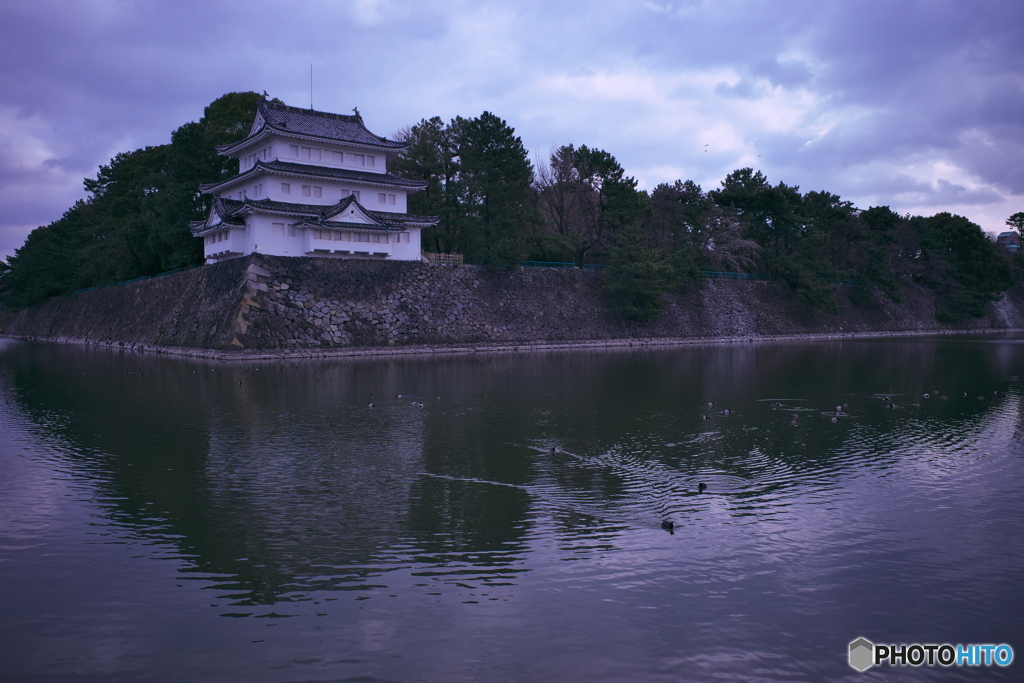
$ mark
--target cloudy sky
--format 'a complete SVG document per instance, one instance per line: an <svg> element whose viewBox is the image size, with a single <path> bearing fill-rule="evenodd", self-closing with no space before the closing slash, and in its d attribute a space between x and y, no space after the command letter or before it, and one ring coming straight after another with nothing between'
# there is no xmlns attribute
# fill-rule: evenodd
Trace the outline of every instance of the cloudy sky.
<svg viewBox="0 0 1024 683"><path fill-rule="evenodd" d="M1024 4L1016 0L750 0L495 2L356 0L284 2L39 0L0 4L0 256L14 252L32 228L55 220L83 193L82 180L118 152L168 142L173 128L202 116L203 106L227 91L265 91L295 106L310 106L310 64L315 108L347 114L357 105L371 130L384 136L427 117L474 116L490 110L513 125L535 158L545 158L556 145L573 143L606 149L645 187L690 178L710 190L734 169L753 165L775 181L836 193L860 206L887 205L901 213L959 212L995 233L1024 203Z"/></svg>

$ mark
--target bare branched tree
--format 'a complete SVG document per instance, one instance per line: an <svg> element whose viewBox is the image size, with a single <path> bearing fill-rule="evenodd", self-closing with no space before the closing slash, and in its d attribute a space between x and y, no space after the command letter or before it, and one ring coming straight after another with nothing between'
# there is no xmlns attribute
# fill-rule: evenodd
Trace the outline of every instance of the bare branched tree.
<svg viewBox="0 0 1024 683"><path fill-rule="evenodd" d="M625 225L637 219L642 207L634 178L625 177L622 168L612 155L604 151L581 146L566 145L553 150L547 164L538 164L534 185L539 208L548 232L547 241L550 247L567 255L581 265L589 255L607 248L616 233Z"/></svg>

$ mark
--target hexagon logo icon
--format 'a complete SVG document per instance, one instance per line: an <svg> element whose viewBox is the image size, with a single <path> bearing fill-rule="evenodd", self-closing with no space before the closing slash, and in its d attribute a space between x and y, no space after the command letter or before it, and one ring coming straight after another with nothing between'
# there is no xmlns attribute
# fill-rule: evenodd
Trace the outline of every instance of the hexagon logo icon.
<svg viewBox="0 0 1024 683"><path fill-rule="evenodd" d="M861 637L849 643L849 665L856 670L860 672L864 672L873 665L873 653L874 647L873 643L862 637Z"/></svg>

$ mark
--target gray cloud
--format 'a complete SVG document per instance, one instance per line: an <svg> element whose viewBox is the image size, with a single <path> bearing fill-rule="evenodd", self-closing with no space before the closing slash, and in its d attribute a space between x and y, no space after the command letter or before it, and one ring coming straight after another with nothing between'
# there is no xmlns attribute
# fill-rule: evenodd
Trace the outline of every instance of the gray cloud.
<svg viewBox="0 0 1024 683"><path fill-rule="evenodd" d="M869 201L933 212L966 205L991 218L1024 201L1024 174L1019 163L1024 143L1024 7L1017 2L798 0L783 5L729 0L639 4L623 0L555 3L324 1L294 5L266 2L107 3L95 0L6 4L0 10L0 87L6 95L0 106L0 255L20 245L26 227L56 220L80 192L80 181L117 152L167 142L173 128L201 116L203 106L225 92L256 89L301 106L309 102L309 64L314 67L314 104L329 111L348 111L357 104L373 130L386 134L429 116L473 116L488 108L510 122L530 149L545 155L552 145L572 143L604 147L649 186L683 176L712 187L733 168L755 164L776 180L837 193L859 204ZM990 219L986 229L999 230L1001 221Z"/></svg>

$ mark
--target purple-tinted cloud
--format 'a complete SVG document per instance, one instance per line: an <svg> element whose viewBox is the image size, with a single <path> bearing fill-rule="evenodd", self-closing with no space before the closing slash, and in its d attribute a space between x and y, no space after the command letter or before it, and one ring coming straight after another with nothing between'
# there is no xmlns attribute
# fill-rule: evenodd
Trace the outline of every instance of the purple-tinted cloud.
<svg viewBox="0 0 1024 683"><path fill-rule="evenodd" d="M167 142L174 127L201 117L203 106L227 91L266 91L294 105L309 104L309 65L313 64L315 107L343 113L358 105L372 129L385 135L428 116L474 116L489 109L513 124L529 149L544 157L553 144L588 144L606 149L648 187L683 176L712 187L735 167L755 165L776 181L834 192L860 205L889 203L897 211L963 210L989 230L999 230L1004 217L1024 207L1024 117L1024 4L999 2L844 0L779 3L741 1L521 3L358 0L292 5L255 0L248 2L113 3L96 1L8 3L0 9L0 87L6 95L0 105L0 256L19 246L28 227L57 219L81 191L81 180L120 151Z"/></svg>

